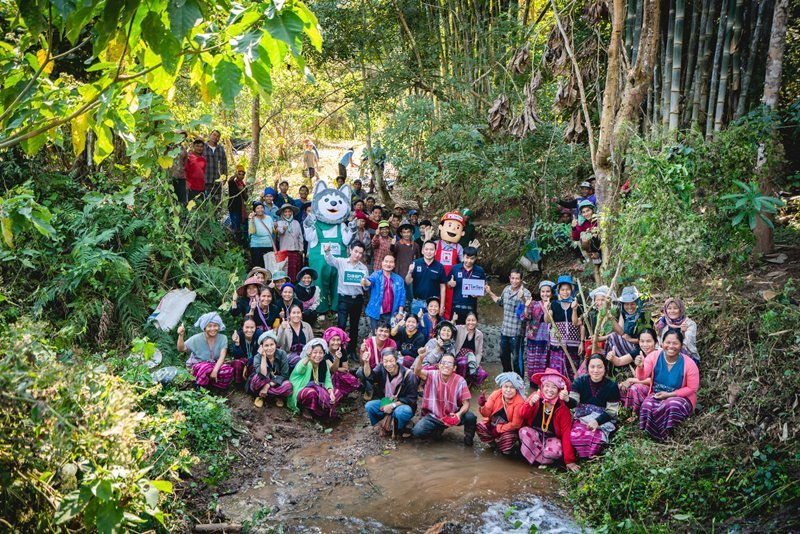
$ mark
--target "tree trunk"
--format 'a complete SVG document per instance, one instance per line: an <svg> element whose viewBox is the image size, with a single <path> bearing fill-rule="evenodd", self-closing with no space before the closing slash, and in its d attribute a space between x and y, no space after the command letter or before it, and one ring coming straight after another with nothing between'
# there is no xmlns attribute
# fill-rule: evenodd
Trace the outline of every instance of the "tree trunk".
<svg viewBox="0 0 800 534"><path fill-rule="evenodd" d="M746 113L748 109L748 105L749 90L756 59L758 56L758 52L764 25L765 14L769 0L761 0L758 11L756 23L754 31L752 35L747 62L742 78L741 88L738 102L735 114L735 118L740 117Z"/></svg>
<svg viewBox="0 0 800 534"><path fill-rule="evenodd" d="M679 112L679 108L681 92L681 64L683 48L683 40L685 0L676 0L672 57L671 89L669 119L669 131L674 131L678 128L680 116Z"/></svg>
<svg viewBox="0 0 800 534"><path fill-rule="evenodd" d="M734 22L737 16L737 12L743 4L743 0L731 0L729 11L726 22L726 29L722 60L720 70L720 79L714 115L714 131L717 132L721 131L728 87L730 61L731 55L731 45L733 41L733 33Z"/></svg>
<svg viewBox="0 0 800 534"><path fill-rule="evenodd" d="M692 126L698 126L701 114L707 100L707 95L711 57L714 22L716 14L716 2L709 0L706 7L707 13L705 25L703 26L700 41L702 44L702 54L698 62L695 77L697 83L695 85L691 119Z"/></svg>
<svg viewBox="0 0 800 534"><path fill-rule="evenodd" d="M710 136L713 128L714 116L713 108L716 102L719 79L719 71L725 34L725 29L729 3L735 0L723 0L719 15L719 22L716 40L716 47L714 55L713 66L709 90L709 95L705 109L706 117L706 126L705 130L706 136Z"/></svg>
<svg viewBox="0 0 800 534"><path fill-rule="evenodd" d="M614 160L619 162L623 159L630 134L635 131L639 109L646 95L652 79L658 53L660 0L642 0L642 21L639 45L636 51L636 61L630 68L624 77L624 87L619 99L619 86L621 82L619 57L624 23L624 7L623 0L614 0L611 13L612 29L608 52L608 64L599 139L594 164L594 168L597 179L597 196L598 206L605 210L612 210L617 191L613 168Z"/></svg>
<svg viewBox="0 0 800 534"><path fill-rule="evenodd" d="M788 15L788 0L777 0L774 11L766 66L764 88L762 103L770 109L775 110L777 106L780 92L783 58L785 49ZM772 252L774 248L774 240L773 229L758 218L754 232L756 239L754 252L765 254ZM764 168L766 161L766 145L762 142L759 147L756 171L760 178L761 192L769 193L769 177Z"/></svg>
<svg viewBox="0 0 800 534"><path fill-rule="evenodd" d="M251 150L251 155L248 167L247 175L252 181L256 180L260 157L260 136L261 132L260 115L260 97L256 92L253 96L251 108L251 135L252 139Z"/></svg>

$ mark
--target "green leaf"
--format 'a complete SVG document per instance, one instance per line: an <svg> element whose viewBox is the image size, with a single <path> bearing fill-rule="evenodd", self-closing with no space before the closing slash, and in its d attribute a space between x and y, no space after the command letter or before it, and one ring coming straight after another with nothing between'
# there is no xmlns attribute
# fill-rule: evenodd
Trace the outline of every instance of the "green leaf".
<svg viewBox="0 0 800 534"><path fill-rule="evenodd" d="M68 522L79 515L86 503L82 498L79 491L74 491L63 498L57 510L56 510L54 518L57 524L63 524Z"/></svg>
<svg viewBox="0 0 800 534"><path fill-rule="evenodd" d="M302 2L298 1L293 4L294 8L299 17L305 24L305 33L308 37L311 43L318 51L322 51L322 36L320 32L320 27L316 15Z"/></svg>
<svg viewBox="0 0 800 534"><path fill-rule="evenodd" d="M774 229L774 225L771 219L770 219L759 213L758 216L761 220L771 228ZM755 225L753 225L754 229Z"/></svg>
<svg viewBox="0 0 800 534"><path fill-rule="evenodd" d="M223 59L214 70L214 78L219 92L224 103L229 107L234 106L236 96L241 92L242 86L241 82L242 72L238 66L230 61Z"/></svg>
<svg viewBox="0 0 800 534"><path fill-rule="evenodd" d="M745 212L741 212L736 215L732 221L732 226L736 226L741 223L744 218L747 214Z"/></svg>
<svg viewBox="0 0 800 534"><path fill-rule="evenodd" d="M110 480L103 479L94 489L94 493L101 501L105 502L111 500L113 494L113 490Z"/></svg>
<svg viewBox="0 0 800 534"><path fill-rule="evenodd" d="M96 37L94 44L94 54L99 57L101 52L106 46L116 32L119 17L125 5L125 0L107 0L102 14L99 20L94 26L94 30Z"/></svg>
<svg viewBox="0 0 800 534"><path fill-rule="evenodd" d="M101 162L112 153L114 148L113 143L113 135L110 129L106 125L101 125L98 127L93 128L97 138L97 143L95 152L93 156L94 161L98 164Z"/></svg>
<svg viewBox="0 0 800 534"><path fill-rule="evenodd" d="M51 0L51 3L56 9L61 18L65 20L69 18L73 13L76 9L77 0Z"/></svg>
<svg viewBox="0 0 800 534"><path fill-rule="evenodd" d="M170 25L170 30L176 39L180 41L197 25L203 20L202 14L196 0L170 0L167 8Z"/></svg>
<svg viewBox="0 0 800 534"><path fill-rule="evenodd" d="M251 64L246 64L250 69L250 77L257 85L256 89L260 89L267 93L271 93L273 89L272 82L268 68L261 62L259 61Z"/></svg>
<svg viewBox="0 0 800 534"><path fill-rule="evenodd" d="M39 35L43 30L45 23L42 12L37 3L30 0L15 0L21 16L32 35Z"/></svg>
<svg viewBox="0 0 800 534"><path fill-rule="evenodd" d="M144 493L145 500L147 504L150 509L156 509L158 506L158 504L160 493L158 489L152 486L150 486Z"/></svg>
<svg viewBox="0 0 800 534"><path fill-rule="evenodd" d="M150 482L154 487L160 491L165 493L172 494L173 490L173 486L171 482L163 480L156 480Z"/></svg>
<svg viewBox="0 0 800 534"><path fill-rule="evenodd" d="M98 510L96 518L96 525L98 532L105 534L106 533L111 533L120 532L120 529L124 513L118 502L105 502Z"/></svg>
<svg viewBox="0 0 800 534"><path fill-rule="evenodd" d="M301 42L300 37L305 25L298 15L290 11L277 13L276 16L267 20L264 27L270 34L274 38L288 44L291 48L294 54L299 54Z"/></svg>

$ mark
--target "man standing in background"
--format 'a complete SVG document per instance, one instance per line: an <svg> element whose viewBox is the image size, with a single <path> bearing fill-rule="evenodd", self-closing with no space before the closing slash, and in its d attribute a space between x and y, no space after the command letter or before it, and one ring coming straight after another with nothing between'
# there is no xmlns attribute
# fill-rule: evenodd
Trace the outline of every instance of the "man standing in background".
<svg viewBox="0 0 800 534"><path fill-rule="evenodd" d="M349 166L357 168L358 166L355 162L353 158L354 154L354 147L349 147L341 159L338 165L339 176L346 178L347 176L347 167Z"/></svg>
<svg viewBox="0 0 800 534"><path fill-rule="evenodd" d="M210 135L209 139L204 148L203 156L206 160L205 175L205 188L206 196L211 196L215 202L219 202L221 195L221 186L217 181L221 175L228 175L227 158L224 147L219 144L220 136L219 130L213 130Z"/></svg>

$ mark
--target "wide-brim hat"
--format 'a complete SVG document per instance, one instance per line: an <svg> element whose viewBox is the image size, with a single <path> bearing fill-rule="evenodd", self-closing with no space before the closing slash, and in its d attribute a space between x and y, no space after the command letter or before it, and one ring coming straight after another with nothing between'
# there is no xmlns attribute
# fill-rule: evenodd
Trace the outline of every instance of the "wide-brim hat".
<svg viewBox="0 0 800 534"><path fill-rule="evenodd" d="M256 266L252 268L249 272L247 277L248 279L254 277L255 274L260 273L264 275L265 281L268 281L272 279L272 275L271 271L265 268Z"/></svg>
<svg viewBox="0 0 800 534"><path fill-rule="evenodd" d="M641 295L635 286L627 286L623 288L623 289L621 294L619 298L619 303L628 303L635 302L641 298Z"/></svg>
<svg viewBox="0 0 800 534"><path fill-rule="evenodd" d="M246 295L246 290L247 286L251 285L255 285L260 290L263 285L259 280L254 277L250 277L245 280L243 284L238 287L236 291L237 295L243 297Z"/></svg>
<svg viewBox="0 0 800 534"><path fill-rule="evenodd" d="M272 280L276 280L287 279L289 278L288 274L284 271L283 271L277 270L279 271L275 271L272 275Z"/></svg>
<svg viewBox="0 0 800 534"><path fill-rule="evenodd" d="M412 224L408 223L403 223L405 224L401 224L398 228L398 232L402 232L405 229L411 230L413 234L414 228L414 226Z"/></svg>
<svg viewBox="0 0 800 534"><path fill-rule="evenodd" d="M567 389L570 390L571 386L570 380L565 376L556 370L551 368L546 368L546 370L542 372L536 373L531 377L531 382L535 383L541 387L543 379L549 376L553 376L561 379L564 383Z"/></svg>
<svg viewBox="0 0 800 534"><path fill-rule="evenodd" d="M299 208L293 204L285 203L279 208L279 212L283 212L284 209L291 209L294 214L298 214Z"/></svg>
<svg viewBox="0 0 800 534"><path fill-rule="evenodd" d="M318 276L318 275L317 271L309 267L303 267L297 274L297 281L301 280L302 278L305 274L309 274L311 276L312 280L317 280Z"/></svg>

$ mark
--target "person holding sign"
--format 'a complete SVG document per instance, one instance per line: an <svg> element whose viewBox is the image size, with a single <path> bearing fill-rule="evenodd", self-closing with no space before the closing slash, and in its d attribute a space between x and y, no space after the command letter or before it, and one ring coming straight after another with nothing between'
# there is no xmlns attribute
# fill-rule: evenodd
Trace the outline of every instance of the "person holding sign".
<svg viewBox="0 0 800 534"><path fill-rule="evenodd" d="M349 247L349 257L345 259L336 257L331 254L331 247L329 243L323 247L326 263L337 270L337 291L338 295L337 316L337 327L345 331L349 318L350 326L348 332L350 339L347 346L347 354L354 354L357 345L358 325L364 301L364 290L361 284L361 280L369 275L367 268L361 261L364 251L364 244L356 239Z"/></svg>
<svg viewBox="0 0 800 534"><path fill-rule="evenodd" d="M484 269L476 264L477 256L477 248L468 245L464 248L462 263L456 264L451 270L447 286L453 289L453 299L452 303L453 319L457 325L463 325L469 312L477 313L478 297L484 296L486 275Z"/></svg>

